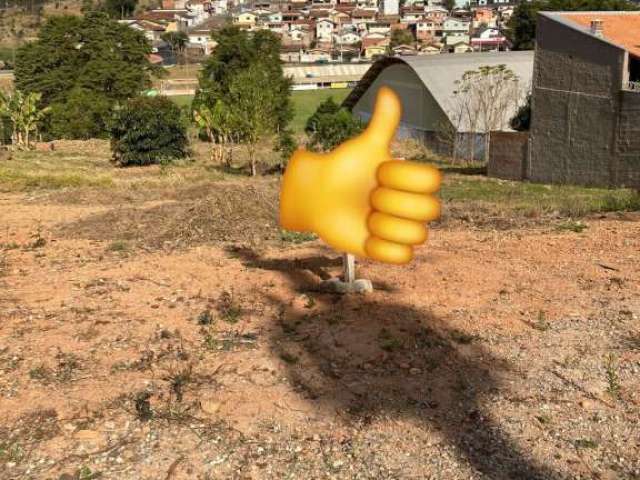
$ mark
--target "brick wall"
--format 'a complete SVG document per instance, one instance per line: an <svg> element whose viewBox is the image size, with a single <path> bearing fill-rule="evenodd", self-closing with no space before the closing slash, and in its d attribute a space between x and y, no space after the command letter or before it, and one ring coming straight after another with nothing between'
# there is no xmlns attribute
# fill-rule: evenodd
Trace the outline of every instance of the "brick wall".
<svg viewBox="0 0 640 480"><path fill-rule="evenodd" d="M487 172L488 176L498 178L512 180L521 180L525 178L525 173L527 169L529 145L529 136L527 132L491 132L490 136L489 159L487 167Z"/></svg>

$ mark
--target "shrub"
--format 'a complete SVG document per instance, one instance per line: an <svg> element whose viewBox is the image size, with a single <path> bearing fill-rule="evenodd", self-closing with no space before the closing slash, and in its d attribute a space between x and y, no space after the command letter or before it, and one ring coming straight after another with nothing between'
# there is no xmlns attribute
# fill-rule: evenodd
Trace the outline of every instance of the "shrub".
<svg viewBox="0 0 640 480"><path fill-rule="evenodd" d="M336 147L346 140L355 136L363 130L364 126L362 122L351 114L347 109L340 106L334 101L332 97L330 97L319 105L315 113L308 119L305 127L305 131L309 137L308 147L312 149L330 150Z"/></svg>
<svg viewBox="0 0 640 480"><path fill-rule="evenodd" d="M188 145L186 127L183 121L179 107L165 97L138 97L130 100L122 107L117 109L110 128L113 159L118 166L145 165L162 163L185 157Z"/></svg>

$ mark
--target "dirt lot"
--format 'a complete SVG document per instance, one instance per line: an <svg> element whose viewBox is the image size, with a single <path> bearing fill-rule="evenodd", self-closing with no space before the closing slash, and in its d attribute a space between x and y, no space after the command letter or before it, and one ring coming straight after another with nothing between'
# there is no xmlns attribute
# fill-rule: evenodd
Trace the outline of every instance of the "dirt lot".
<svg viewBox="0 0 640 480"><path fill-rule="evenodd" d="M274 224L278 179L252 181L237 178L160 191L151 184L122 193L118 188L8 191L0 194L0 478L5 479L316 479L639 479L640 471L640 215L633 213L593 215L578 220L490 211L485 206L470 212L454 204L410 266L401 268L360 262L359 275L373 280L376 291L365 296L337 296L318 292L319 281L340 273L340 256L305 236L282 235Z"/></svg>

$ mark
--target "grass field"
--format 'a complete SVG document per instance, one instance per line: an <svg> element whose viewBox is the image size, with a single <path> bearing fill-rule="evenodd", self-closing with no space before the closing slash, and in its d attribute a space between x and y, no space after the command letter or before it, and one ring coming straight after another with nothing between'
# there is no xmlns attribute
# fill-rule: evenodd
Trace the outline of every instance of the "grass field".
<svg viewBox="0 0 640 480"><path fill-rule="evenodd" d="M294 116L291 125L296 133L301 133L304 129L305 124L307 120L314 112L319 104L328 98L333 97L338 103L343 101L352 89L323 89L321 90L299 91L292 92L292 100L294 108ZM169 97L173 101L180 106L189 106L193 98L191 95L181 95Z"/></svg>
<svg viewBox="0 0 640 480"><path fill-rule="evenodd" d="M122 169L113 167L110 161L109 143L105 141L94 140L89 142L56 142L60 145L55 152L14 152L11 160L0 162L0 190L5 192L78 188L105 190L138 190L142 188L187 188L191 185L222 181L226 178L244 179L235 174L224 173L223 169L208 160L208 145L197 142L193 145L195 158L193 162L188 161L165 167L135 168ZM593 213L613 211L640 210L640 195L630 190L589 188L565 185L548 185L492 179L481 175L469 175L459 169L440 164L445 176L440 195L449 215L460 218L509 218L527 221L544 218L578 218ZM234 155L240 169L244 161L245 149L239 148ZM268 148L263 154L266 162L270 164L277 160L267 155L276 155ZM396 155L402 153L403 143L393 150ZM277 176L266 177L277 181ZM411 158L410 154L402 156Z"/></svg>

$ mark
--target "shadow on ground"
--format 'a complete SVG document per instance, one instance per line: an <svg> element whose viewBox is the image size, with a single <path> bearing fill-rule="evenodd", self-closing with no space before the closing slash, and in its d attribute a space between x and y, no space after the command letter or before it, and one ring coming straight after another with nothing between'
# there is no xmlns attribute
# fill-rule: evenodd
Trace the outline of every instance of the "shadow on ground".
<svg viewBox="0 0 640 480"><path fill-rule="evenodd" d="M476 339L447 327L447 323L431 314L408 305L374 299L379 296L341 296L313 293L314 305L306 311L294 310L276 295L265 298L280 312L278 325L269 341L273 353L287 361L287 375L299 394L332 412L344 412L346 421L366 424L379 415L402 417L410 416L430 429L439 431L465 461L484 476L493 480L538 479L560 479L558 474L529 457L482 407L501 387L500 377L509 371L509 365L492 356ZM312 273L335 266L336 259L317 257L293 261L264 259L248 248L233 251L247 266L282 272L295 289L314 289L326 273Z"/></svg>

